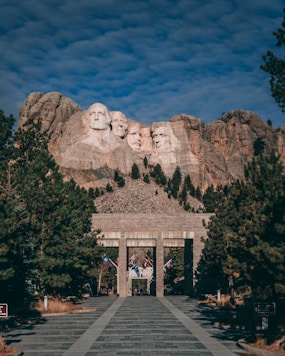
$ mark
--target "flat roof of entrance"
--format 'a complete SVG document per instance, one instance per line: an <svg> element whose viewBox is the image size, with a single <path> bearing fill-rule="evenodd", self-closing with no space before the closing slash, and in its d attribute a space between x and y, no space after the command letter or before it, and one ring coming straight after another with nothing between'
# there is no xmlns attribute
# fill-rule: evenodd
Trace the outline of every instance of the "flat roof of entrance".
<svg viewBox="0 0 285 356"><path fill-rule="evenodd" d="M93 214L92 219L92 226L94 230L99 229L103 232L129 232L150 231L154 232L169 231L205 231L205 230L210 218L214 214L202 213L169 214L114 214L111 213L107 214Z"/></svg>

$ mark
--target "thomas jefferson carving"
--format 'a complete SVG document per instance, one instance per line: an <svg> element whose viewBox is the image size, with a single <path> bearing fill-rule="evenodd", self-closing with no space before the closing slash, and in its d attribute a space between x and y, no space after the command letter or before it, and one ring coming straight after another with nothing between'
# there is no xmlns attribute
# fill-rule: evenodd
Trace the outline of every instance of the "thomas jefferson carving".
<svg viewBox="0 0 285 356"><path fill-rule="evenodd" d="M111 123L112 131L113 135L122 139L126 137L127 133L128 126L128 122L126 117L122 112L116 111L111 113L112 119Z"/></svg>

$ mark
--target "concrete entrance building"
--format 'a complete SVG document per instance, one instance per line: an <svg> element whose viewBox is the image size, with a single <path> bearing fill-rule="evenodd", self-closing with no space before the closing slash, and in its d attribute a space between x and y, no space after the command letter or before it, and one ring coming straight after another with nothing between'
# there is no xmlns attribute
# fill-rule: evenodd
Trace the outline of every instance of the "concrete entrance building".
<svg viewBox="0 0 285 356"><path fill-rule="evenodd" d="M184 264L190 268L193 273L185 273L186 280L184 284L193 286L193 274L199 261L204 244L202 239L207 237L207 225L212 214L199 213L168 214L93 214L93 218L92 223L93 229L101 229L100 243L106 247L119 247L118 285L118 293L122 298L131 295L130 284L128 273L128 265L127 250L129 247L154 248L156 257L155 275L156 285L156 296L161 298L164 294L164 274L163 270L164 262L164 247L185 247L185 259Z"/></svg>

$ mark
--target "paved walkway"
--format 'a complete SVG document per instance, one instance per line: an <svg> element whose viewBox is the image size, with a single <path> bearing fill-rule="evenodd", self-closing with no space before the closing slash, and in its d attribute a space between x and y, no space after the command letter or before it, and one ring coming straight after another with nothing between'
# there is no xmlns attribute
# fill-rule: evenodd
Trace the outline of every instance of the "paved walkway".
<svg viewBox="0 0 285 356"><path fill-rule="evenodd" d="M213 326L212 321L199 310L196 301L192 300L185 296L171 296L163 298L159 298L148 296L137 296L127 298L109 297L89 298L83 305L87 307L96 307L95 311L84 313L70 314L62 316L50 316L42 323L31 326L26 326L6 332L4 336L8 343L24 353L24 355L37 356L83 356L102 355L107 356L122 355L148 356L153 355L222 356L245 355L241 349L236 345L236 341L240 336L236 333Z"/></svg>

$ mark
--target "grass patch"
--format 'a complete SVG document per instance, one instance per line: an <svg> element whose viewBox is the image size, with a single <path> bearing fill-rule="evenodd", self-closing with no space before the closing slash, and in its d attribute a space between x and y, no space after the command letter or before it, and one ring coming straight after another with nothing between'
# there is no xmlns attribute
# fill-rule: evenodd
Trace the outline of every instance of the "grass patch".
<svg viewBox="0 0 285 356"><path fill-rule="evenodd" d="M46 310L44 303L44 301L40 300L42 301L37 302L33 308L35 310L42 314L49 313L66 313L74 311L83 309L83 308L73 304L70 302L64 302L60 300L56 299L49 299L48 302L48 307Z"/></svg>
<svg viewBox="0 0 285 356"><path fill-rule="evenodd" d="M0 337L0 356L6 356L14 354L16 351L13 347L6 345L6 343L3 337L2 336L1 334Z"/></svg>

